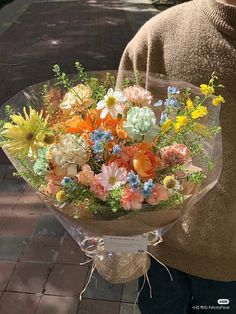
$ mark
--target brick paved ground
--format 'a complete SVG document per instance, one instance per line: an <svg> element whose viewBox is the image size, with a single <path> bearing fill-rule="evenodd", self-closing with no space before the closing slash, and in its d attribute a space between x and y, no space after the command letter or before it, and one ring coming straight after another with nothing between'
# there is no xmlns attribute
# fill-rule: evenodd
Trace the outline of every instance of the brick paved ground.
<svg viewBox="0 0 236 314"><path fill-rule="evenodd" d="M79 305L79 294L85 284L88 274L88 266L79 265L85 258L78 246L57 221L44 206L38 197L23 180L15 178L12 174L14 170L1 153L0 158L0 314L105 314L126 314L133 313L133 304L137 291L137 281L123 285L111 285L95 274L84 296L84 300ZM122 51L139 26L146 20L156 13L146 0L112 0L44 1L16 0L13 7L14 12L4 10L4 25L0 25L0 106L18 91L29 85L45 80L52 77L51 66L55 63L59 63L66 72L73 73L73 64L77 59L89 70L117 69Z"/></svg>

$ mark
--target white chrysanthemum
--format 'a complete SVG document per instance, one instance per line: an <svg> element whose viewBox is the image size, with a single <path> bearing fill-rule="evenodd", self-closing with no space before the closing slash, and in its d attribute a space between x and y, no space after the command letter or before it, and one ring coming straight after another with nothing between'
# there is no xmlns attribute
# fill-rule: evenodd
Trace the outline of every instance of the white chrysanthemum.
<svg viewBox="0 0 236 314"><path fill-rule="evenodd" d="M50 151L49 150L50 157L56 164L63 168L65 167L69 168L71 173L76 174L77 172L77 166L82 166L87 162L88 158L89 151L89 147L86 141L81 137L79 139L75 137L76 136L69 134L67 134L62 137L61 138L59 143L51 146Z"/></svg>
<svg viewBox="0 0 236 314"><path fill-rule="evenodd" d="M101 118L105 118L108 113L110 113L113 118L115 118L119 115L117 114L122 114L122 113L124 109L124 103L127 99L123 94L121 91L117 90L114 91L112 88L110 88L104 98L104 100L99 101L97 104L97 109L102 110L101 114Z"/></svg>

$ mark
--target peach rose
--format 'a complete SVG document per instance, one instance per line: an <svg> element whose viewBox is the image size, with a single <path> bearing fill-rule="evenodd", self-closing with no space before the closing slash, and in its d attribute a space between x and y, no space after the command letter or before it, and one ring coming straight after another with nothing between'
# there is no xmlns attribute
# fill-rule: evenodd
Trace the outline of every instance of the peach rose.
<svg viewBox="0 0 236 314"><path fill-rule="evenodd" d="M134 155L133 162L133 166L138 175L144 179L148 179L153 178L155 177L157 168L161 168L161 160L149 150L142 150L144 151L139 151Z"/></svg>

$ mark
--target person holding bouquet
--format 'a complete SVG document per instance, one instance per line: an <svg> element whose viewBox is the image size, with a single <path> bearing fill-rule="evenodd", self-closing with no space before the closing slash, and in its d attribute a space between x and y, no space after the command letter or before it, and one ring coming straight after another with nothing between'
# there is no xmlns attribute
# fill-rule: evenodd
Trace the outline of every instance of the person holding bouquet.
<svg viewBox="0 0 236 314"><path fill-rule="evenodd" d="M208 80L214 71L225 88L221 91L222 96L215 101L215 105L226 102L221 111L221 119L223 138L223 168L219 181L211 191L176 223L171 227L163 237L163 242L158 245L154 255L169 268L174 280L172 283L165 268L153 260L149 273L152 289L152 299L150 296L148 283L140 293L139 306L142 314L164 314L211 313L215 309L222 313L236 313L236 226L236 212L235 208L236 200L235 186L236 180L236 169L235 158L236 144L235 140L236 128L235 120L236 108L236 0L194 0L171 8L154 17L145 24L128 44L121 59L117 81L121 81L126 71L141 71L146 73L147 81L152 72L163 74L171 79L182 80L197 85ZM209 92L206 85L201 85L202 94ZM144 279L140 278L140 289Z"/></svg>

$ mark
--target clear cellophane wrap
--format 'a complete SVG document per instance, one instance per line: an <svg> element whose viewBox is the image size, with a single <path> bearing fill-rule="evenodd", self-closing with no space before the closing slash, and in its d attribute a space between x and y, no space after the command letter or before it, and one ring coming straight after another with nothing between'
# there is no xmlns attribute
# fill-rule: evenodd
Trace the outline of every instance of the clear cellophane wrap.
<svg viewBox="0 0 236 314"><path fill-rule="evenodd" d="M54 204L53 200L41 194L41 196L46 205L74 239L93 263L93 268L97 270L105 279L113 283L123 283L137 278L146 273L150 265L148 250L145 254L121 253L108 252L104 250L103 235L118 236L133 236L148 233L148 247L157 245L162 240L161 236L183 215L209 191L217 183L221 170L222 153L221 134L218 134L211 138L206 138L204 144L204 149L205 153L214 164L214 169L207 173L207 177L197 189L191 185L185 187L185 193L187 196L181 208L173 208L166 210L155 210L155 207L150 211L141 210L131 217L129 215L110 220L96 218L88 219L74 219L72 214L73 212L73 205L68 205L63 207L63 211ZM44 103L44 100L41 92L44 85L47 85L50 90L55 84L55 80L51 80L28 87L17 94L6 103L12 105L15 112L22 112L24 107L31 107L37 110L41 109ZM174 86L182 90L189 86L193 95L200 95L200 89L197 87L185 82L169 80L160 75L153 75L145 78L146 82L145 87L152 92L154 99L165 99L167 86ZM207 117L200 122L208 126L214 125L219 127L219 117L220 107L208 106L209 113ZM16 169L20 172L24 170L16 158L10 155L8 151L4 149L6 154ZM197 159L193 159L193 165L206 171L206 164ZM7 119L4 110L5 105L2 105L0 113L1 119ZM91 73L97 76L103 75L105 72ZM158 119L161 115L156 108L156 115ZM132 74L125 72L126 76L133 76Z"/></svg>

